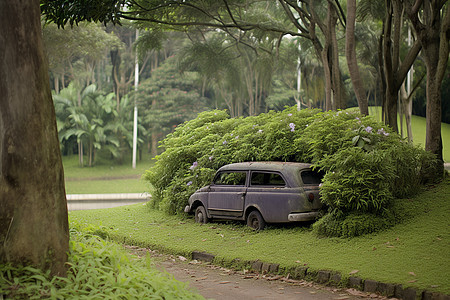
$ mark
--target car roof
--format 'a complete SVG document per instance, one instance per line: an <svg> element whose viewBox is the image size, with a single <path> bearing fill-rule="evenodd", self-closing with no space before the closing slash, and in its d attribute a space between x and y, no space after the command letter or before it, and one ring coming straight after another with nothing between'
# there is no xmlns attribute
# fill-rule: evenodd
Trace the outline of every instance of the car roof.
<svg viewBox="0 0 450 300"><path fill-rule="evenodd" d="M281 172L285 171L290 172L298 172L298 170L307 169L311 168L311 164L305 163L291 162L269 161L262 162L248 162L234 163L222 166L218 171L231 170L246 170L269 171L276 171Z"/></svg>

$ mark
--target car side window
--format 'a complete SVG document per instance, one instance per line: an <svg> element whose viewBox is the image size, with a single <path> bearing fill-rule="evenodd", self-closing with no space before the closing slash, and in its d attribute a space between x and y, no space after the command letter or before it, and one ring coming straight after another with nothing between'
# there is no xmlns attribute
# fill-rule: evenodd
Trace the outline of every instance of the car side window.
<svg viewBox="0 0 450 300"><path fill-rule="evenodd" d="M283 178L280 174L276 173L262 172L252 172L251 181L251 186L278 186L278 187L282 186L286 186L286 184Z"/></svg>
<svg viewBox="0 0 450 300"><path fill-rule="evenodd" d="M301 176L302 180L305 185L312 184L317 184L317 185L321 183L323 177L323 173L310 170L306 170L301 172Z"/></svg>
<svg viewBox="0 0 450 300"><path fill-rule="evenodd" d="M246 182L246 172L222 172L218 174L217 174L215 178L214 183L216 185L230 185L245 186Z"/></svg>

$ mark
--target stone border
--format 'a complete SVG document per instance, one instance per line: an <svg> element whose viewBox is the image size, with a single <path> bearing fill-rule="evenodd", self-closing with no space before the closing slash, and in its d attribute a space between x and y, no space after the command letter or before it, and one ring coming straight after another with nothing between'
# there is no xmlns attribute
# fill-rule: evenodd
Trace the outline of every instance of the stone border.
<svg viewBox="0 0 450 300"><path fill-rule="evenodd" d="M364 280L361 278L352 276L344 279L340 273L327 270L314 271L305 266L292 267L286 269L280 268L279 264L268 263L258 260L247 262L250 267L251 271L264 274L281 274L279 273L289 274L289 278L295 279L312 281L323 285L352 288L369 293L374 293L391 298L393 297L398 299L411 300L450 300L450 295L425 290L423 291L412 288L405 288L400 284L393 284L380 282L368 279ZM192 254L192 259L204 261L212 263L215 259L215 255L203 252L194 251Z"/></svg>

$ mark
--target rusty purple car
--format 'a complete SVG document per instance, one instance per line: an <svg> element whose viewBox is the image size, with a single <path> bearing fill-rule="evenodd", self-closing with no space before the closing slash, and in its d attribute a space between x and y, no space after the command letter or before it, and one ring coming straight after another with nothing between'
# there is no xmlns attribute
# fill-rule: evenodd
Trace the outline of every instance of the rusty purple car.
<svg viewBox="0 0 450 300"><path fill-rule="evenodd" d="M188 213L194 213L196 222L206 223L212 219L246 220L248 226L256 230L262 230L267 223L279 223L312 221L318 218L322 205L319 195L319 186L323 175L311 169L311 164L288 162L244 162L226 165L220 168L217 172L212 183L196 191L189 199L189 204L184 211Z"/></svg>

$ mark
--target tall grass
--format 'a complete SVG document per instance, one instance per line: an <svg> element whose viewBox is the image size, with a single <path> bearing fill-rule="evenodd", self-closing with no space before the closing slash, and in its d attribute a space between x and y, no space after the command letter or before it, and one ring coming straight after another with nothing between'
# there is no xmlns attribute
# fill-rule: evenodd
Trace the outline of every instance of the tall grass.
<svg viewBox="0 0 450 300"><path fill-rule="evenodd" d="M52 299L203 299L203 297L191 291L185 283L179 282L169 275L158 271L149 258L135 259L118 245L102 239L97 234L106 235L101 227L90 226L83 228L72 222L67 277L53 277L47 272L28 266L0 265L0 298L3 299L3 295L8 299L41 299L45 298Z"/></svg>

